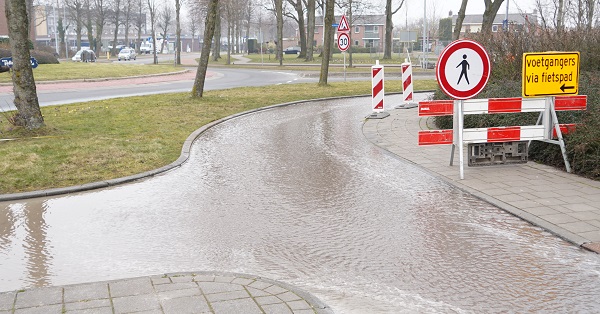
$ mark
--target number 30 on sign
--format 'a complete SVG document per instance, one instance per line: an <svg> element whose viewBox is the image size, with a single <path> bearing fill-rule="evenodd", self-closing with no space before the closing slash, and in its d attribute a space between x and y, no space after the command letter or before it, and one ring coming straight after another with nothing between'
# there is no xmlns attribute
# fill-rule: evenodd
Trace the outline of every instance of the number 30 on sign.
<svg viewBox="0 0 600 314"><path fill-rule="evenodd" d="M340 33L338 36L338 47L340 51L346 51L350 46L350 42L349 37L347 33Z"/></svg>

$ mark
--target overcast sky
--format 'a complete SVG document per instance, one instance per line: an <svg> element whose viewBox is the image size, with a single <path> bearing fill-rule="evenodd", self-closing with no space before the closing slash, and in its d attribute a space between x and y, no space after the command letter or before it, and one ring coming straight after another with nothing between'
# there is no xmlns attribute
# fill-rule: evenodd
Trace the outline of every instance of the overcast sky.
<svg viewBox="0 0 600 314"><path fill-rule="evenodd" d="M461 0L405 0L405 8L396 14L402 19L406 19L406 9L408 9L408 20L417 19L422 18L424 13L423 6L424 2L426 2L428 12L427 16L434 12L438 17L446 17L451 10L453 14L457 14L462 2ZM520 10L526 12L532 12L535 7L535 0L510 0L509 7L509 13L518 13ZM466 14L482 14L485 8L484 1L482 0L469 0L467 5ZM505 0L497 14L505 14L506 10L506 4L509 0Z"/></svg>

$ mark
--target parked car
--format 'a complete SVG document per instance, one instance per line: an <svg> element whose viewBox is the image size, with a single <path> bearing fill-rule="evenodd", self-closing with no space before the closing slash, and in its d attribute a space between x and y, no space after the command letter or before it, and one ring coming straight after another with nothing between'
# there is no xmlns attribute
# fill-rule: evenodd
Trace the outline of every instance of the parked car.
<svg viewBox="0 0 600 314"><path fill-rule="evenodd" d="M130 48L122 48L118 55L118 59L119 61L124 60L128 60L126 61L132 60L130 59L136 60L137 55L134 49Z"/></svg>
<svg viewBox="0 0 600 314"><path fill-rule="evenodd" d="M96 60L96 56L93 50L84 48L83 48L77 52L72 58L72 61L85 62L95 62Z"/></svg>
<svg viewBox="0 0 600 314"><path fill-rule="evenodd" d="M299 54L302 48L293 46L294 47L290 47L286 48L283 50L284 54Z"/></svg>
<svg viewBox="0 0 600 314"><path fill-rule="evenodd" d="M143 54L150 54L152 52L152 48L153 44L151 43L142 43L140 47L140 53Z"/></svg>

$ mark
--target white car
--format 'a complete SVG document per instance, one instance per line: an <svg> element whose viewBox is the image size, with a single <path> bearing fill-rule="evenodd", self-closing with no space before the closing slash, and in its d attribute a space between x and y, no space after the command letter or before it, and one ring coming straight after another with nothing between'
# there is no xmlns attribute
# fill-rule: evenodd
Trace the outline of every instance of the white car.
<svg viewBox="0 0 600 314"><path fill-rule="evenodd" d="M123 60L127 60L128 61L134 59L132 60L136 60L137 55L134 49L128 48L122 48L118 55L118 59L119 61Z"/></svg>

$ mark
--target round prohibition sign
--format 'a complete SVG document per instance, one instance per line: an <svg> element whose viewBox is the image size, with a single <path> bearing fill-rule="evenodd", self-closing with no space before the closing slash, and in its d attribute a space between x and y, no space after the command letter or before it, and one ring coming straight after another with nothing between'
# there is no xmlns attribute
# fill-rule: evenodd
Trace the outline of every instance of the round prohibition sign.
<svg viewBox="0 0 600 314"><path fill-rule="evenodd" d="M340 33L338 36L338 42L337 40L338 45L338 49L341 51L345 51L349 48L350 44L350 40L348 34L346 33Z"/></svg>
<svg viewBox="0 0 600 314"><path fill-rule="evenodd" d="M436 75L440 88L449 96L461 100L472 98L481 92L487 83L489 79L491 71L491 65L489 57L485 49L477 42L470 40L458 40L449 44L440 55L436 70Z"/></svg>

